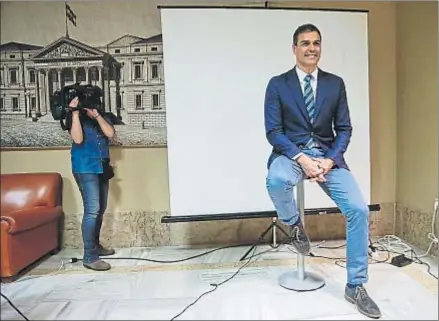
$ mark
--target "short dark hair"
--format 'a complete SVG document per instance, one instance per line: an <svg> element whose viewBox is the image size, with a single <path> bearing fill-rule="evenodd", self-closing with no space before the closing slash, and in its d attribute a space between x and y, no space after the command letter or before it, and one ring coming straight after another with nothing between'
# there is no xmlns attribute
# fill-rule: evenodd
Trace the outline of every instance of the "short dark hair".
<svg viewBox="0 0 439 321"><path fill-rule="evenodd" d="M315 25L311 24L305 24L300 26L295 30L295 31L293 35L293 44L296 45L297 45L298 40L298 36L303 33L308 32L316 32L320 35L319 36L321 40L321 34L319 30Z"/></svg>

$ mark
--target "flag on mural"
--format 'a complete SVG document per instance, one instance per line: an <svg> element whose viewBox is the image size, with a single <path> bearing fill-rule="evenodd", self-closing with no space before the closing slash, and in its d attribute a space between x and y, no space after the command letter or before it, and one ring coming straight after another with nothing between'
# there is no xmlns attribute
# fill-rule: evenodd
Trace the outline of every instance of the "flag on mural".
<svg viewBox="0 0 439 321"><path fill-rule="evenodd" d="M76 16L73 11L67 3L65 3L66 12L66 16L71 23L76 27Z"/></svg>

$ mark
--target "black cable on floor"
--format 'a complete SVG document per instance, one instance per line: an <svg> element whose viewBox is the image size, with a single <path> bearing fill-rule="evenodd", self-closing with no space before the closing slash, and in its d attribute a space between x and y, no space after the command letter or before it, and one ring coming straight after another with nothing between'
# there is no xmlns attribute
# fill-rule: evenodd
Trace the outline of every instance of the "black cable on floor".
<svg viewBox="0 0 439 321"><path fill-rule="evenodd" d="M175 320L176 318L180 316L185 312L192 306L195 304L204 296L215 291L219 286L229 281L235 277L242 269L250 264L252 258L263 254L269 252L273 249L277 248L284 244L288 244L288 240L281 242L275 246L269 244L272 249L267 250L256 254L254 254L255 251L257 246L260 245L262 240L258 240L256 243L248 245L249 246L253 246L253 254L245 260L249 260L244 264L231 276L225 280L219 283L214 283L210 284L214 288L201 294L198 298L188 305L179 313L172 318L171 321Z"/></svg>
<svg viewBox="0 0 439 321"><path fill-rule="evenodd" d="M241 244L231 245L215 248L211 250L192 256L186 258L174 260L167 260L169 261L161 260L157 260L144 258L132 257L115 257L107 256L106 255L105 260L138 260L151 262L156 263L176 263L186 261L200 257L214 252L219 250L237 247L248 246L252 246L255 244L253 243L249 243L245 244ZM78 261L82 261L82 258L71 258L69 262L74 263ZM261 245L260 241L257 245ZM275 249L276 247L271 246Z"/></svg>
<svg viewBox="0 0 439 321"><path fill-rule="evenodd" d="M271 249L255 254L253 254L245 260L249 260L239 268L233 275L219 283L215 283L209 284L214 288L201 294L198 298L188 305L179 313L172 318L171 321L175 320L176 318L180 316L185 312L192 306L195 304L204 296L215 291L218 287L231 280L244 268L250 264L252 258L263 254L271 251L273 249ZM253 249L253 253L255 252L256 248L255 246ZM279 245L274 248L280 247L280 243Z"/></svg>
<svg viewBox="0 0 439 321"><path fill-rule="evenodd" d="M345 247L346 247L347 243L346 242L342 244L337 246L317 246L317 248L330 249L339 249ZM370 238L369 239L369 247L372 251L373 249L372 244L373 244Z"/></svg>
<svg viewBox="0 0 439 321"><path fill-rule="evenodd" d="M346 243L336 246L317 246L317 248L328 249L338 249L342 248L346 246Z"/></svg>
<svg viewBox="0 0 439 321"><path fill-rule="evenodd" d="M411 253L411 256L409 257L404 253L397 252L395 251L391 251L385 248L382 245L378 244L374 247L377 251L386 252L388 253L388 258L390 257L390 253L401 254L410 259L415 263L428 266L427 267L427 273L433 277L433 278L438 279L438 277L432 273L431 272L431 266L426 262L420 259L416 253L413 249L410 249L409 253ZM386 262L384 263L389 263L390 265L390 262Z"/></svg>
<svg viewBox="0 0 439 321"><path fill-rule="evenodd" d="M254 256L251 256L249 260L236 271L232 276L225 280L217 284L218 283L213 283L209 284L214 287L212 289L201 294L198 298L188 305L179 313L172 318L171 321L182 315L185 312L192 306L194 305L204 296L215 291L219 286L229 281L235 277L244 267L248 266L251 261L250 259Z"/></svg>
<svg viewBox="0 0 439 321"><path fill-rule="evenodd" d="M18 314L24 318L24 319L28 321L29 319L14 305L4 294L0 293L1 296L10 304L12 308L16 310Z"/></svg>
<svg viewBox="0 0 439 321"><path fill-rule="evenodd" d="M439 278L429 271L431 270L431 266L426 262L420 259L416 253L415 253L413 249L410 250L410 251L412 254L411 258L413 261L414 262L422 265L426 265L427 267L427 273L428 273L433 277L436 279L438 279Z"/></svg>
<svg viewBox="0 0 439 321"><path fill-rule="evenodd" d="M391 253L402 254L395 251L391 251L387 249L380 244L375 242L376 243L372 242L369 238L369 247L373 253L377 251L388 253L386 259L380 260L371 257L370 259L374 262L368 264L384 263L391 264L389 261ZM438 279L438 277L431 273L431 266L426 262L421 260L413 249L410 249L411 256L407 257L415 263L427 266L427 273L433 277L433 278ZM327 256L316 255L311 252L307 256L335 260L335 264L340 267L345 268L344 266L339 263L346 263L346 258L326 257ZM317 248L331 249L335 249L340 248L347 245L346 243L339 246L329 247L324 247L318 246ZM293 252L297 254L296 252L292 251Z"/></svg>

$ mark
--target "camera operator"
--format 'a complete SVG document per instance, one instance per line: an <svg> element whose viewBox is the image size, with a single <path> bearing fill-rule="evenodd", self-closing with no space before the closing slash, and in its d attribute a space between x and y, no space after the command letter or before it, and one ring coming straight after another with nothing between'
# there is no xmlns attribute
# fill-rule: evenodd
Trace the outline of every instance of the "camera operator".
<svg viewBox="0 0 439 321"><path fill-rule="evenodd" d="M99 240L102 223L103 215L106 209L109 189L109 180L114 174L110 164L109 145L110 140L115 134L115 130L110 118L105 115L101 115L97 109L83 108L78 109L79 100L76 96L69 104L69 110L68 117L71 124L69 131L73 141L71 148L71 156L72 172L82 196L84 211L81 228L84 247L83 262L83 266L92 270L101 271L109 270L112 266L99 257L115 254L114 249L106 248L101 245Z"/></svg>

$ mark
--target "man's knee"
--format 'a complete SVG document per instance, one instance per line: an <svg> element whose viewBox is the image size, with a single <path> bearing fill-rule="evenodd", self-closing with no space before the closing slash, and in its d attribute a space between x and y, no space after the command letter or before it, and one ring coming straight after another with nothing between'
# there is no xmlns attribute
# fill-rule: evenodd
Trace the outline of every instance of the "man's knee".
<svg viewBox="0 0 439 321"><path fill-rule="evenodd" d="M348 219L363 219L367 220L369 215L369 209L367 205L363 202L351 202L348 206L346 211L346 215Z"/></svg>
<svg viewBox="0 0 439 321"><path fill-rule="evenodd" d="M269 192L285 192L292 189L293 188L293 184L285 177L283 177L279 175L273 175L275 176L268 177L266 181L266 185Z"/></svg>

